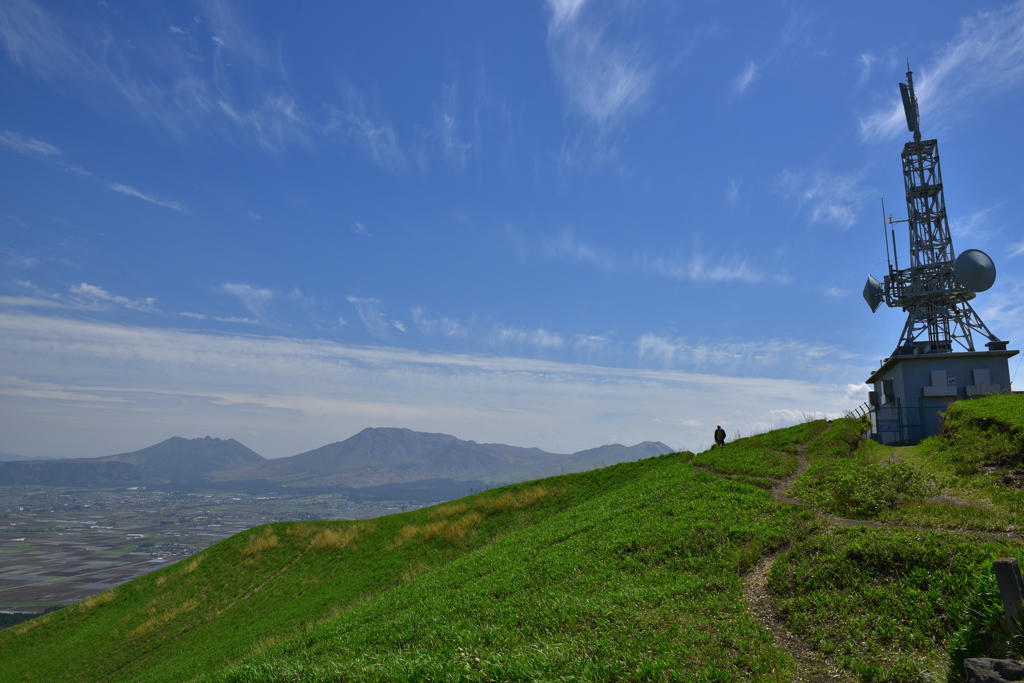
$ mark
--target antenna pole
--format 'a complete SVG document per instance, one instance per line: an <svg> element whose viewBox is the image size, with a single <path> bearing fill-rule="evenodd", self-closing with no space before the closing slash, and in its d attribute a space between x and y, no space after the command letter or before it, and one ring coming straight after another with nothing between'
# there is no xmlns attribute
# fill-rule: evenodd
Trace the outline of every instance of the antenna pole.
<svg viewBox="0 0 1024 683"><path fill-rule="evenodd" d="M893 227L891 230L892 234L893 248L893 255L895 262L895 267L897 271L899 271L898 258L898 254L896 250L896 244L895 231Z"/></svg>
<svg viewBox="0 0 1024 683"><path fill-rule="evenodd" d="M913 117L914 125L913 130L915 142L920 142L921 138L920 127L920 118L918 102L917 102L912 75L913 73L910 69L909 60L908 58L907 63L907 74L909 95L913 110Z"/></svg>
<svg viewBox="0 0 1024 683"><path fill-rule="evenodd" d="M886 245L887 256L887 260L888 268L891 275L892 272L892 263L890 257L888 236L884 233L885 221L885 213L884 198L882 198L881 201L883 220L883 235Z"/></svg>

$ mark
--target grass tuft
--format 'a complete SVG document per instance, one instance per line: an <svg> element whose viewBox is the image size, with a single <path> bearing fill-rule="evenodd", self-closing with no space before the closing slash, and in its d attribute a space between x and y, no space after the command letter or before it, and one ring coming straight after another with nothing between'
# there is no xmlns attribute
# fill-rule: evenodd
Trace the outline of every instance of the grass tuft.
<svg viewBox="0 0 1024 683"><path fill-rule="evenodd" d="M247 545L241 551L243 557L249 558L276 547L279 545L279 539L270 526L266 526L262 534L256 535L252 535Z"/></svg>
<svg viewBox="0 0 1024 683"><path fill-rule="evenodd" d="M374 524L367 522L349 523L339 527L326 527L320 530L312 539L310 547L316 550L339 550L347 548L354 552L358 550L355 542L365 535L373 532L376 528Z"/></svg>

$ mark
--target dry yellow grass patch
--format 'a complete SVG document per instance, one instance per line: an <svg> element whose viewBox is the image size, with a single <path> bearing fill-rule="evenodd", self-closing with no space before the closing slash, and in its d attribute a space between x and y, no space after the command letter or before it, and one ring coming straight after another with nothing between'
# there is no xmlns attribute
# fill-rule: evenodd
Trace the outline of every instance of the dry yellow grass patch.
<svg viewBox="0 0 1024 683"><path fill-rule="evenodd" d="M456 521L443 519L420 526L414 525L407 525L400 529L392 545L393 548L401 547L418 537L418 543L424 543L442 535L447 541L455 541L465 538L471 527L481 520L482 516L475 512L471 512Z"/></svg>
<svg viewBox="0 0 1024 683"><path fill-rule="evenodd" d="M197 608L200 601L196 598L190 598L190 599L166 612L152 617L136 628L130 633L130 637L137 637L157 626L164 624L172 620L182 613Z"/></svg>
<svg viewBox="0 0 1024 683"><path fill-rule="evenodd" d="M117 591L115 590L110 590L91 597L77 604L76 607L78 611L85 612L89 611L96 607L110 602L115 599Z"/></svg>
<svg viewBox="0 0 1024 683"><path fill-rule="evenodd" d="M418 528L420 543L421 543L431 540L439 535L445 528L448 524L448 522L444 520L440 520L440 521L429 523Z"/></svg>
<svg viewBox="0 0 1024 683"><path fill-rule="evenodd" d="M436 507L428 512L430 519L445 518L460 514L466 511L469 507L464 503L449 503L451 504L441 505Z"/></svg>
<svg viewBox="0 0 1024 683"><path fill-rule="evenodd" d="M279 544L279 539L270 526L267 526L262 535L254 535L250 540L248 544L242 551L243 557L248 558L252 556L275 547Z"/></svg>
<svg viewBox="0 0 1024 683"><path fill-rule="evenodd" d="M476 524L482 517L479 513L471 512L458 520L450 524L444 531L445 538L449 541L461 540L468 534L472 526Z"/></svg>
<svg viewBox="0 0 1024 683"><path fill-rule="evenodd" d="M179 578L182 576L190 574L194 572L196 568L200 565L205 557L205 555L200 555L193 558L187 565L183 566L174 578ZM157 586L162 586L167 580L169 576L165 574L157 578L156 581Z"/></svg>
<svg viewBox="0 0 1024 683"><path fill-rule="evenodd" d="M456 541L465 538L473 527L482 519L482 514L500 512L508 509L516 510L528 507L547 497L562 492L540 484L515 492L505 492L498 495L480 495L471 504L475 510L454 521L450 518L464 513L470 509L470 504L459 502L439 506L428 513L429 518L435 521L422 525L409 524L400 529L392 544L392 548L400 548L418 537L418 542L422 543L442 535L447 541Z"/></svg>
<svg viewBox="0 0 1024 683"><path fill-rule="evenodd" d="M317 528L314 524L300 522L293 524L287 528L286 533L290 536L296 536L303 540L313 535Z"/></svg>
<svg viewBox="0 0 1024 683"><path fill-rule="evenodd" d="M414 538L419 532L419 528L415 525L406 525L400 529L393 543L393 547L399 547L403 546Z"/></svg>
<svg viewBox="0 0 1024 683"><path fill-rule="evenodd" d="M310 547L319 550L340 550L348 547L354 552L359 549L353 544L361 538L370 533L376 528L373 524L366 522L358 522L338 528L322 528L311 542Z"/></svg>
<svg viewBox="0 0 1024 683"><path fill-rule="evenodd" d="M499 512L509 509L517 509L530 506L552 493L545 485L537 485L532 487L515 492L506 492L496 496L482 496L477 498L474 505L478 510L490 512Z"/></svg>

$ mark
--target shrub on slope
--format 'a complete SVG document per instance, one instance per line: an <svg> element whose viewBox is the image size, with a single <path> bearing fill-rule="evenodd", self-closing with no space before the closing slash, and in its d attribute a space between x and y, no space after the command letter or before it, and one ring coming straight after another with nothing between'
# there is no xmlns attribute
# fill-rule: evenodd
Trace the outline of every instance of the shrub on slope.
<svg viewBox="0 0 1024 683"><path fill-rule="evenodd" d="M808 453L812 463L809 469L792 487L791 493L804 501L832 514L859 519L869 519L913 501L934 494L936 490L935 480L910 464L898 458L886 460L881 446L872 441L861 440L865 424L851 417L834 420L833 428L809 444Z"/></svg>

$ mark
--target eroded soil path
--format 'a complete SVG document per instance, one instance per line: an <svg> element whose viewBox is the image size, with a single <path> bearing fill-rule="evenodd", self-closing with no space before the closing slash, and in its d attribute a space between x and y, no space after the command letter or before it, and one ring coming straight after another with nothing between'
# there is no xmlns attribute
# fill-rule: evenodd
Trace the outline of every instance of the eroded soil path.
<svg viewBox="0 0 1024 683"><path fill-rule="evenodd" d="M791 657L795 664L797 680L803 683L830 683L838 681L854 683L856 679L839 667L832 658L824 656L801 638L790 631L767 593L768 574L777 557L777 553L763 557L745 578L744 585L744 595L751 612L772 634L775 645Z"/></svg>
<svg viewBox="0 0 1024 683"><path fill-rule="evenodd" d="M851 673L841 669L833 659L822 654L809 643L791 631L768 594L767 587L768 576L781 551L763 557L744 579L744 594L750 611L772 634L776 645L795 661L797 680L803 683L818 683L838 681L851 682L858 681ZM926 528L932 531L948 531L990 539L1020 538L1024 535L1017 531L1007 532L982 531L958 528L921 527L893 522L884 522L846 518L807 507L811 511L828 524L838 526L855 526L905 528ZM774 499L785 504L802 505L801 501L788 495L790 488L810 468L809 443L799 446L796 456L798 463L797 467L791 474L776 480L770 491ZM832 428L832 422L816 439L820 438Z"/></svg>
<svg viewBox="0 0 1024 683"><path fill-rule="evenodd" d="M768 594L767 587L768 575L778 556L778 552L763 557L745 578L743 590L748 607L754 616L771 632L776 645L794 660L798 682L808 683L856 682L855 678L840 668L832 658L824 656L803 639L791 632ZM777 501L788 504L800 504L799 500L788 496L789 489L807 470L810 465L806 444L800 446L797 453L798 465L794 472L777 480L770 491ZM856 520L841 520L836 518L835 522L861 523ZM830 422L823 434L833 427Z"/></svg>

